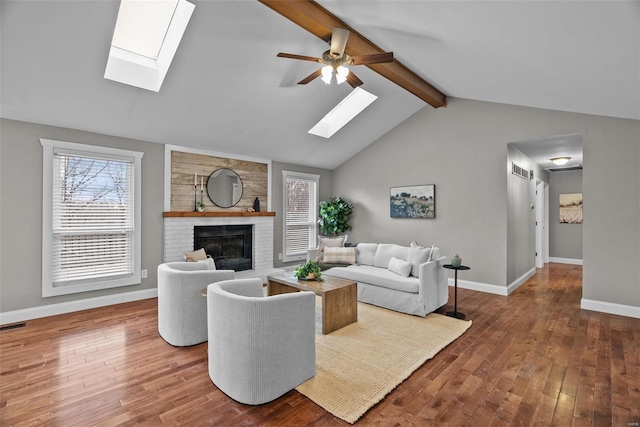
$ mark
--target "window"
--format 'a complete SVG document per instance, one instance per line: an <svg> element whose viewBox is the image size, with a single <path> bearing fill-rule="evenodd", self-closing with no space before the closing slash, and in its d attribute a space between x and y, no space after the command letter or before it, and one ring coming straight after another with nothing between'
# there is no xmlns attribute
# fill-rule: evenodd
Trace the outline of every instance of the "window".
<svg viewBox="0 0 640 427"><path fill-rule="evenodd" d="M306 258L307 250L316 246L317 230L318 192L319 175L283 171L284 195L284 217L283 262L302 260Z"/></svg>
<svg viewBox="0 0 640 427"><path fill-rule="evenodd" d="M141 160L143 153L116 149L42 139L43 153L43 271L42 295L46 297L136 284L140 284Z"/></svg>

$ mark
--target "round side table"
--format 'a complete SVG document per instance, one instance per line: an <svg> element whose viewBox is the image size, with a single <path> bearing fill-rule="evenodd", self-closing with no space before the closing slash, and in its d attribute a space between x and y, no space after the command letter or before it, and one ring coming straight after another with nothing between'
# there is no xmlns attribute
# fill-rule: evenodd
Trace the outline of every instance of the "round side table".
<svg viewBox="0 0 640 427"><path fill-rule="evenodd" d="M446 264L442 266L447 269L453 270L455 271L454 292L454 311L450 311L446 312L446 316L453 317L459 319L465 319L465 314L457 311L457 280L459 270L470 270L470 267L462 265L458 267L455 267L450 264Z"/></svg>

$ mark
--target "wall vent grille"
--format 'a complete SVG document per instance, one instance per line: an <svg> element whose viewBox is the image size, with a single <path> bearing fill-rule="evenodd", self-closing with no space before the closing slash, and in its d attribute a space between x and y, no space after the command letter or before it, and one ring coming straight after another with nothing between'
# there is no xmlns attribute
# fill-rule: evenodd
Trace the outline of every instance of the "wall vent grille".
<svg viewBox="0 0 640 427"><path fill-rule="evenodd" d="M516 164L512 161L512 174L516 175L524 179L529 179L529 171Z"/></svg>
<svg viewBox="0 0 640 427"><path fill-rule="evenodd" d="M0 327L0 331L10 330L12 329L21 328L26 326L26 323L22 322L24 323L20 323L9 325L5 325Z"/></svg>

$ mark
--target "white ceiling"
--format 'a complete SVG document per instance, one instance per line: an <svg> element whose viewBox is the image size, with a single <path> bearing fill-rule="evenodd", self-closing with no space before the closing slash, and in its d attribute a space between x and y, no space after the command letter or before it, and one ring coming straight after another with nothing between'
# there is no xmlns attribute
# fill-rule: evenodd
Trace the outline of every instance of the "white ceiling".
<svg viewBox="0 0 640 427"><path fill-rule="evenodd" d="M561 135L541 139L525 141L514 142L510 144L535 162L541 167L551 172L555 170L566 170L572 168L581 167L583 164L583 142L582 133L571 133L573 134ZM565 165L559 166L555 165L550 159L557 157L570 157L570 159Z"/></svg>
<svg viewBox="0 0 640 427"><path fill-rule="evenodd" d="M352 68L365 83L363 88L380 98L329 140L308 134L308 130L351 91L349 85L327 86L318 79L305 87L294 84L317 68L313 63L276 58L278 51L319 57L326 48L326 44L256 1L191 1L197 6L159 94L103 79L104 71L118 11L118 1L1 1L1 117L40 123L132 138L333 169L420 109L432 107L363 66ZM394 52L395 58L444 92L447 96L640 120L640 1L324 1L320 3L383 49Z"/></svg>

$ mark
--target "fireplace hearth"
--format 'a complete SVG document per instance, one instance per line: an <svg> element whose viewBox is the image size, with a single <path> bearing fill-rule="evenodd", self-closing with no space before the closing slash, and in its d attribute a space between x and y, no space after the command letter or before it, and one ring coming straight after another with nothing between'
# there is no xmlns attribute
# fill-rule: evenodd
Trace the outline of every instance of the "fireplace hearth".
<svg viewBox="0 0 640 427"><path fill-rule="evenodd" d="M222 270L231 270L238 271L249 270L253 268L253 261L252 259L253 225L221 225L219 226L194 226L194 250L204 248L206 253L214 259L217 269Z"/></svg>

